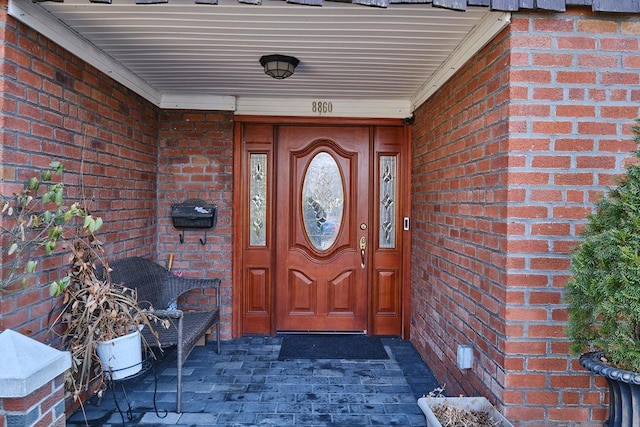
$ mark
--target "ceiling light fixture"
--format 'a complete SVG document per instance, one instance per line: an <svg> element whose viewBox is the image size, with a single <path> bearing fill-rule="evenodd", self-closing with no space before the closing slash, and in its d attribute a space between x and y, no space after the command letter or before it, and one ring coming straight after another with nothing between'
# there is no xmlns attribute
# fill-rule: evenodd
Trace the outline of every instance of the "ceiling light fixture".
<svg viewBox="0 0 640 427"><path fill-rule="evenodd" d="M299 63L299 60L295 57L277 54L272 55L265 55L260 58L260 63L264 68L264 72L274 78L279 80L284 79L292 75L296 67Z"/></svg>

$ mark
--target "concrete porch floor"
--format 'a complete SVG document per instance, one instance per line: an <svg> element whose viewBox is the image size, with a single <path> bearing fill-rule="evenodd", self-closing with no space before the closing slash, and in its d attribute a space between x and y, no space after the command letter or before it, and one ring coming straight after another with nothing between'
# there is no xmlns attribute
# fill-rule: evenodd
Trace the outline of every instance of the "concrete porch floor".
<svg viewBox="0 0 640 427"><path fill-rule="evenodd" d="M417 399L438 386L433 374L410 342L393 337L383 337L382 341L389 356L388 360L353 361L347 360L309 360L277 361L282 337L264 337L260 336L222 342L220 355L216 354L214 342L194 349L183 368L183 414L175 414L175 354L169 353L145 375L123 383L126 397L120 387L107 391L100 402L94 399L85 404L87 420L91 426L173 425L178 426L255 426L262 425L285 426L425 426L425 418L417 403ZM85 422L81 411L68 417L67 426L83 426ZM156 404L161 416L168 410L166 417L160 419L155 413L153 404L154 386L154 373L157 380ZM131 421L127 416L127 399L131 407ZM121 416L114 401L114 393L122 412Z"/></svg>

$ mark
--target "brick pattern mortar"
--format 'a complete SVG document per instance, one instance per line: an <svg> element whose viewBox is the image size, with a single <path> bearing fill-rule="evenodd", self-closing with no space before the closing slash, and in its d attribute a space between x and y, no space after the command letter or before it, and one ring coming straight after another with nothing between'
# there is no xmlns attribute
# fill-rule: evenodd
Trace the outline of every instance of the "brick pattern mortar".
<svg viewBox="0 0 640 427"><path fill-rule="evenodd" d="M232 217L233 163L233 112L207 112L178 110L162 112L159 139L158 180L158 218L159 232L158 257L163 265L167 262L170 254L174 255L172 270L181 273L186 277L216 277L222 279L222 321L223 339L231 338ZM170 217L171 205L182 202L186 199L200 199L218 206L218 217L216 229L207 231L206 244L202 245L199 239L204 239L204 231L189 230L179 231L174 228ZM195 290L180 302L181 307L186 308L211 305L215 305L214 294ZM184 232L184 243L180 243L179 235Z"/></svg>
<svg viewBox="0 0 640 427"><path fill-rule="evenodd" d="M603 379L586 374L569 354L564 328L566 316L562 290L569 274L569 254L595 202L630 160L634 146L631 128L639 116L640 84L640 23L637 17L593 14L585 8L574 8L563 14L513 14L511 25L461 70L432 98L417 111L413 139L413 171L412 339L435 372L447 373L439 378L451 394L481 394L490 397L516 425L601 425L606 416L606 390ZM467 373L454 366L457 344L473 344L477 364Z"/></svg>
<svg viewBox="0 0 640 427"><path fill-rule="evenodd" d="M4 195L20 191L23 183L54 160L60 160L66 168L64 180L69 198L73 200L83 199L91 212L106 221L100 235L104 242L107 258L134 255L154 258L156 245L157 141L158 108L154 106L39 34L9 17L4 9L0 11L3 48L0 103L2 125L0 130L1 146L0 189ZM52 338L47 334L50 309L56 304L49 296L46 284L65 275L67 259L64 250L40 262L40 268L27 289L2 296L0 300L0 330L8 328L45 342Z"/></svg>
<svg viewBox="0 0 640 427"><path fill-rule="evenodd" d="M412 246L411 279L412 339L429 364L442 374L439 379L449 394L477 395L491 393L493 400L502 398L501 388L504 380L503 364L505 335L504 312L505 237L506 179L504 172L507 162L506 147L508 95L508 53L505 49L507 33L503 32L490 46L481 52L416 112L416 122L413 129L412 206ZM456 350L458 345L473 344L476 364L473 370L464 372L456 368Z"/></svg>

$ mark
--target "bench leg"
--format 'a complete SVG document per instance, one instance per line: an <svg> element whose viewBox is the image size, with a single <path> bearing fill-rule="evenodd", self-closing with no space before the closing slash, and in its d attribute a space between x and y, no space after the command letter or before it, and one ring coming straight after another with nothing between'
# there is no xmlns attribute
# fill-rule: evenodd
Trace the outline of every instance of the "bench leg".
<svg viewBox="0 0 640 427"><path fill-rule="evenodd" d="M220 323L218 322L216 326L216 334L217 350L217 354L219 354L221 353L220 342Z"/></svg>
<svg viewBox="0 0 640 427"><path fill-rule="evenodd" d="M182 365L180 361L180 358L178 358L177 365L177 395L176 412L178 413L182 413L181 409L182 391Z"/></svg>
<svg viewBox="0 0 640 427"><path fill-rule="evenodd" d="M182 397L182 366L185 358L183 356L184 349L183 348L183 317L180 317L178 323L177 361L177 385L176 408L176 413L182 413L181 405Z"/></svg>

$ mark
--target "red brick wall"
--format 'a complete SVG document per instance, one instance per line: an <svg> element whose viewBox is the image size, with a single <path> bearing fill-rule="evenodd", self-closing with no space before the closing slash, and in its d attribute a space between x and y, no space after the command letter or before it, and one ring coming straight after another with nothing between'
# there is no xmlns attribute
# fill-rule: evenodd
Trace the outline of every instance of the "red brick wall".
<svg viewBox="0 0 640 427"><path fill-rule="evenodd" d="M64 385L65 381L64 374L61 374L57 377L46 383L26 396L17 398L0 398L0 427L19 426L38 426L61 427L66 426L65 410L64 406L65 394Z"/></svg>
<svg viewBox="0 0 640 427"><path fill-rule="evenodd" d="M233 168L233 112L179 111L162 111L160 118L158 179L158 217L159 233L158 256L162 264L166 263L170 253L174 255L173 270L183 272L186 277L216 277L222 280L222 294L223 302L222 321L223 337L227 339L231 337L232 212ZM217 227L213 230L207 230L206 245L201 244L200 239L204 239L204 231L179 231L174 228L170 217L171 205L194 197L216 205L218 209ZM214 295L194 291L186 300L181 302L186 309L190 306L215 305ZM180 243L179 233L184 233L184 243Z"/></svg>
<svg viewBox="0 0 640 427"><path fill-rule="evenodd" d="M232 113L169 111L161 114L159 109L45 38L9 17L2 11L5 60L2 64L1 129L2 146L1 187L3 195L20 189L23 182L54 160L62 161L67 169L64 179L69 197L81 198L79 187L81 171L85 198L92 213L103 217L105 225L101 232L108 257L143 256L165 264L169 253L175 254L174 270L184 270L186 276L220 277L226 289L223 295L226 305L224 313L226 335L230 337L231 277ZM48 316L54 303L44 286L32 286L25 290L0 298L0 330L9 328L47 342ZM186 231L184 246L179 243L178 233L171 225L169 214L171 203L182 202L186 198L201 198L219 206L218 225L214 232L208 232L206 247L198 243L203 233ZM42 269L32 279L33 283L46 284L66 273L64 250L42 261ZM185 306L210 303L211 295L199 296L195 294L183 302Z"/></svg>
<svg viewBox="0 0 640 427"><path fill-rule="evenodd" d="M21 188L22 183L48 165L52 159L61 161L67 169L64 179L68 194L74 200L83 199L93 214L103 217L105 225L101 233L108 258L132 254L155 258L157 229L156 218L158 108L122 86L37 33L6 15L6 9L0 11L0 25L4 56L1 64L0 91L1 191L5 195ZM33 278L33 286L23 291L3 296L0 300L0 331L9 328L43 341L47 340L48 316L53 304L45 285L65 274L66 260L61 250L56 256L49 257L41 263L41 270ZM84 192L78 187L82 181Z"/></svg>
<svg viewBox="0 0 640 427"><path fill-rule="evenodd" d="M605 187L613 183L613 177L621 173L634 148L631 129L640 113L638 103L640 92L640 21L637 16L632 18L613 15L595 15L583 9L577 9L568 14L516 16L512 25L511 46L510 153L509 186L513 191L507 215L509 219L508 272L506 279L508 289L506 318L511 336L506 347L506 366L510 371L505 380L505 403L528 408L511 411L513 419L544 419L558 423L570 421L596 425L606 416L600 402L604 400L605 390L594 387L605 383L601 378L584 374L574 357L567 357L568 347L564 332L566 313L561 299L570 264L568 255L584 225L584 219Z"/></svg>
<svg viewBox="0 0 640 427"><path fill-rule="evenodd" d="M504 382L504 352L506 337L505 324L506 204L507 182L505 173L508 163L507 155L509 59L507 48L508 32L504 31L500 36L457 73L449 82L415 112L416 120L413 129L412 159L412 188L411 333L413 342L435 372L449 394L482 395L501 401ZM473 345L476 362L474 369L464 372L456 367L457 345Z"/></svg>
<svg viewBox="0 0 640 427"><path fill-rule="evenodd" d="M413 179L412 338L435 372L448 373L440 376L450 393L480 393L496 401L508 418L521 425L601 425L606 415L604 381L585 373L569 354L564 331L566 313L562 298L569 267L569 253L594 203L614 176L622 172L635 146L630 136L635 117L639 117L640 83L640 19L613 15L594 15L586 9L572 9L566 14L513 14L511 26L493 41L415 114ZM477 365L468 373L455 368L456 345L472 342Z"/></svg>
<svg viewBox="0 0 640 427"><path fill-rule="evenodd" d="M568 252L603 186L612 182L636 146L629 140L640 94L638 42L640 31L639 19L610 15L592 15L583 8L567 14L514 14L512 24L416 112L413 148L412 339L450 393L483 394L497 402L509 418L523 425L562 423L599 424L604 417L602 382L582 372L568 352L563 330L565 315L561 292L568 273ZM231 297L232 113L163 112L13 19L0 10L5 59L1 64L0 122L2 192L27 178L31 169L44 167L53 158L64 161L69 171L65 178L72 196L77 196L81 170L90 209L105 218L105 246L110 256L139 255L165 262L171 252L175 255L174 268L190 276L220 277L223 281L224 336L229 338ZM51 302L45 289L37 287L0 299L0 329L11 328L43 340ZM218 228L208 234L208 245L199 244L200 232L187 231L182 245L168 215L171 204L187 198L202 198L219 206ZM473 344L476 366L467 373L455 368L456 344ZM63 274L61 255L48 260L35 280L45 284ZM208 304L211 295L192 295L183 304Z"/></svg>

